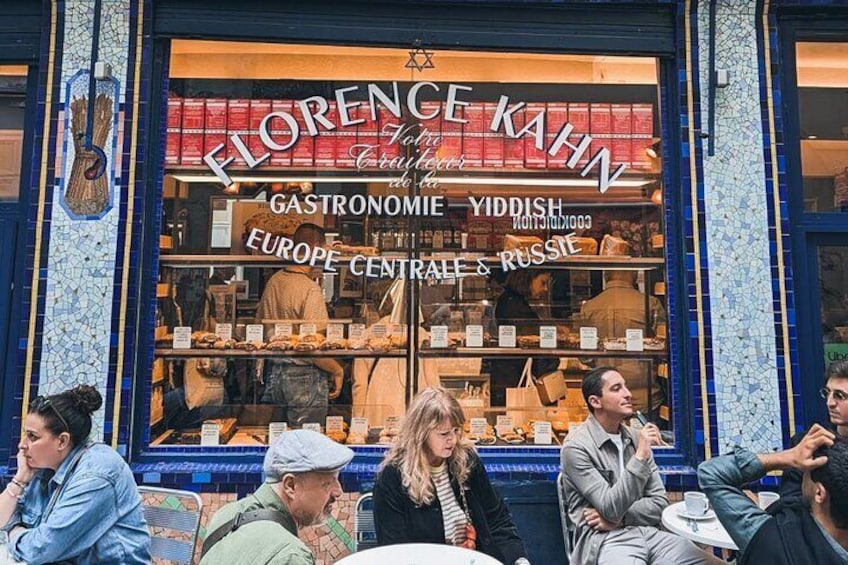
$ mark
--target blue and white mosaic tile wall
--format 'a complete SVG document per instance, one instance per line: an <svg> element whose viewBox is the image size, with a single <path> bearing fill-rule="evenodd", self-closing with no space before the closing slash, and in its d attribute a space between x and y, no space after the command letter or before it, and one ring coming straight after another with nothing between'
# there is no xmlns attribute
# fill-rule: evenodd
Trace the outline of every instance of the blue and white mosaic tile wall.
<svg viewBox="0 0 848 565"><path fill-rule="evenodd" d="M768 214L765 182L758 59L756 3L733 0L718 0L716 10L716 68L730 70L730 84L716 92L714 140L716 154L709 156L704 142L703 162L705 215L710 283L709 301L713 350L713 379L719 450L723 453L737 443L758 451L777 449L782 445L782 432L772 284ZM698 10L701 125L705 130L709 121L709 2L700 2Z"/></svg>
<svg viewBox="0 0 848 565"><path fill-rule="evenodd" d="M54 205L62 201L73 156L69 130L68 89L73 87L72 79L83 71L86 92L88 71L91 65L95 0L65 1L64 37L56 39L63 47L60 80L59 109L56 178L52 190L53 206L48 220L50 233L47 269L41 363L39 369L39 394L52 394L81 383L96 385L106 399L109 374L109 355L112 344L113 294L119 290L114 284L119 222L121 154L114 149L123 145L122 121L115 114L109 143L106 147L108 184L111 192L112 205L98 218L74 218L63 205ZM125 102L129 29L130 0L106 0L102 4L98 59L111 64L117 87L117 104L122 108ZM96 415L94 437L103 438L104 412L112 408L105 404Z"/></svg>

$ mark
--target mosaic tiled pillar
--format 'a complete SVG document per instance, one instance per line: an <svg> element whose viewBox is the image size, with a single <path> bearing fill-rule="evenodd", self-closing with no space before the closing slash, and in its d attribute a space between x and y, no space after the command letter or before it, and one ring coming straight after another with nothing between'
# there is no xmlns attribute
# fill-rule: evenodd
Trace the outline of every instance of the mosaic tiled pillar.
<svg viewBox="0 0 848 565"><path fill-rule="evenodd" d="M126 340L123 329L127 318L129 246L133 233L137 150L139 93L138 78L141 66L144 0L67 0L50 4L50 49L42 66L46 75L45 111L50 118L45 125L45 136L50 142L42 164L30 219L32 277L25 317L27 338L21 347L25 352L24 407L33 394L52 394L81 383L96 385L105 399L95 418L94 439L104 439L125 449L126 438L113 433L121 407L128 399L128 379L121 378ZM96 60L111 65L111 73L93 75Z"/></svg>
<svg viewBox="0 0 848 565"><path fill-rule="evenodd" d="M716 90L714 130L710 133L715 146L714 156L708 155L706 140L703 155L704 196L710 287L709 303L713 351L713 379L719 451L724 452L738 444L759 451L778 449L782 444L781 399L779 383L771 252L772 238L769 232L769 200L766 189L758 57L756 1L720 0L716 3L715 56L716 69L730 70L730 85ZM701 122L704 133L709 133L709 2L701 1L698 7L698 36Z"/></svg>

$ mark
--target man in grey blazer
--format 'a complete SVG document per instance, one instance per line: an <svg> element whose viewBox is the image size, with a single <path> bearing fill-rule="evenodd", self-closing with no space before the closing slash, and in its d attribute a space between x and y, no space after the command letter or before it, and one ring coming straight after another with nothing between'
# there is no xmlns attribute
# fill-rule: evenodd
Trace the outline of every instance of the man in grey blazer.
<svg viewBox="0 0 848 565"><path fill-rule="evenodd" d="M632 397L621 374L613 367L597 367L583 377L582 389L590 414L586 421L568 434L561 453L561 465L564 476L564 489L570 518L576 527L572 564L581 565L600 565L629 563L689 565L722 562L685 539L659 529L662 511L669 503L652 456L652 446L661 444L660 430L649 422L638 433L622 423L633 416Z"/></svg>

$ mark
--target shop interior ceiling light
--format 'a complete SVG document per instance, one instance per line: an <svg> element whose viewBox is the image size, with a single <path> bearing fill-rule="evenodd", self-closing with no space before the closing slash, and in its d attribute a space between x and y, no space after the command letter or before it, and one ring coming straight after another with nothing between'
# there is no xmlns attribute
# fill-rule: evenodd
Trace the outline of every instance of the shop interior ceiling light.
<svg viewBox="0 0 848 565"><path fill-rule="evenodd" d="M583 179L575 178L535 178L479 177L441 177L437 177L440 184L496 185L519 186L552 187L597 187L597 179L587 178ZM305 183L319 183L323 182L344 183L387 183L395 177L341 176L313 177L287 176L264 177L253 175L231 175L232 180L236 183L273 183L277 182L290 183L298 182ZM220 183L219 178L213 175L191 174L179 174L172 177L179 182L194 183L206 182L211 183ZM610 185L613 187L633 188L641 187L656 181L648 178L633 178L623 179L619 178Z"/></svg>

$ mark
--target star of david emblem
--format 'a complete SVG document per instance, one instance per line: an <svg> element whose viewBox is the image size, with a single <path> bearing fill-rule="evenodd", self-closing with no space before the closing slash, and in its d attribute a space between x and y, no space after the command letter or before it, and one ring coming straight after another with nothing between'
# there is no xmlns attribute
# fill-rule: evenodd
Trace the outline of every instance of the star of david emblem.
<svg viewBox="0 0 848 565"><path fill-rule="evenodd" d="M423 48L418 47L408 52L411 58L405 63L405 68L415 69L420 72L426 69L434 69L435 67L432 59L434 55L434 53Z"/></svg>

